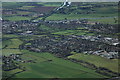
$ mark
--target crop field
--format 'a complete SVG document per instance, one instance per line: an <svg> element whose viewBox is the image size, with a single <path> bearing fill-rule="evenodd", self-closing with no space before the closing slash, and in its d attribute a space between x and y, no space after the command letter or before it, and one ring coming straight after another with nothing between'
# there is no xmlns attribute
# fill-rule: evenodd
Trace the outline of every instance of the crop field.
<svg viewBox="0 0 120 80"><path fill-rule="evenodd" d="M35 7L30 10L33 11L41 13L47 13L55 9L57 7L51 7L44 6L40 7Z"/></svg>
<svg viewBox="0 0 120 80"><path fill-rule="evenodd" d="M72 59L82 60L93 64L97 66L98 67L104 67L116 72L118 72L118 60L112 60L104 58L99 56L93 55L86 55L81 53L77 53L68 57L69 58L74 58Z"/></svg>
<svg viewBox="0 0 120 80"><path fill-rule="evenodd" d="M22 44L22 41L18 39L10 39L9 42L11 44L8 44L9 46L5 48L19 48L19 45Z"/></svg>
<svg viewBox="0 0 120 80"><path fill-rule="evenodd" d="M66 31L62 31L53 33L52 34L65 35L86 35L91 36L96 34L92 33L88 32L90 31L84 30L64 30Z"/></svg>
<svg viewBox="0 0 120 80"><path fill-rule="evenodd" d="M3 34L2 37L5 38L15 38L20 37L18 35L8 34Z"/></svg>
<svg viewBox="0 0 120 80"><path fill-rule="evenodd" d="M36 7L34 6L23 6L17 9L27 10L31 10L29 9Z"/></svg>
<svg viewBox="0 0 120 80"><path fill-rule="evenodd" d="M26 20L30 20L32 18L28 17L16 16L10 16L12 17L8 16L10 17L4 17L5 20L16 21Z"/></svg>
<svg viewBox="0 0 120 80"><path fill-rule="evenodd" d="M106 77L104 76L103 76L97 73L93 70L86 68L78 64L76 64L72 62L65 60L64 60L60 58L54 57L52 54L48 53L40 53L30 52L26 50L22 51L24 54L22 58L25 60L35 60L36 63L22 63L20 64L26 67L26 71L19 74L15 75L16 78L21 78L19 77L25 78L23 77L28 78L51 78L55 77L60 78L75 78L73 77L78 78L84 78L87 74L87 78L97 78Z"/></svg>
<svg viewBox="0 0 120 80"><path fill-rule="evenodd" d="M3 41L2 46L2 48L5 48L3 49L2 50L2 54L8 56L11 54L20 54L21 52L19 49L19 45L22 44L22 41L18 39L11 39Z"/></svg>
<svg viewBox="0 0 120 80"><path fill-rule="evenodd" d="M106 22L109 22L110 21L110 22L114 22L114 17L116 17L117 16L117 14L106 14L104 15L106 17L104 21L104 17L103 17L103 14L81 14L81 15L77 15L77 14L66 14L66 15L65 14L54 14L46 18L46 20L64 20L66 17L67 19L85 19L85 18L89 20L91 20L96 22L96 20L98 21L103 22L107 19L108 20L109 19L109 21L106 21ZM114 16L113 18L109 18L111 16ZM101 18L100 20L98 19L97 18ZM109 17L107 18L107 17ZM96 18L96 19L95 19Z"/></svg>
<svg viewBox="0 0 120 80"><path fill-rule="evenodd" d="M2 7L5 8L11 9L9 8L15 9L27 4L23 3L19 3L15 2L3 2L2 5L3 3Z"/></svg>
<svg viewBox="0 0 120 80"><path fill-rule="evenodd" d="M36 3L44 6L48 6L57 7L61 6L62 3L61 2L57 2L55 3L56 2L51 3L53 2L46 3L48 2L43 3L45 2L41 3L40 2Z"/></svg>
<svg viewBox="0 0 120 80"><path fill-rule="evenodd" d="M106 24L108 23L111 24L116 24L119 22L115 22L114 18L115 20L115 17L117 21L118 19L118 7L117 6L113 7L104 7L96 8L92 8L92 10L90 9L75 9L78 7L75 6L73 6L69 9L72 9L70 13L70 11L66 9L66 10L63 11L68 13L65 14L60 12L56 14L56 13L46 18L46 20L64 20L65 18L70 19L86 19L90 21L98 22ZM89 7L87 6L80 6L80 8ZM86 13L87 11L90 12L92 13ZM93 13L91 12L94 11ZM80 14L77 14L78 13Z"/></svg>
<svg viewBox="0 0 120 80"><path fill-rule="evenodd" d="M22 11L17 11L17 15L25 15L34 14L32 12Z"/></svg>

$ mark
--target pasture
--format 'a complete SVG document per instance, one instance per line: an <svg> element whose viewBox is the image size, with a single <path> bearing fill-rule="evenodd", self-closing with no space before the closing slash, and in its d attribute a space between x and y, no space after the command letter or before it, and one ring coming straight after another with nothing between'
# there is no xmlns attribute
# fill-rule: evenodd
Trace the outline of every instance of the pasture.
<svg viewBox="0 0 120 80"><path fill-rule="evenodd" d="M5 20L16 21L26 20L30 20L32 18L28 17L18 16L7 16L9 17L4 17Z"/></svg>
<svg viewBox="0 0 120 80"><path fill-rule="evenodd" d="M22 43L22 41L16 38L17 39L12 39L4 40L2 44L2 49L3 47L2 51L2 55L9 56L11 54L21 54L21 51L19 49L19 45L23 44Z"/></svg>
<svg viewBox="0 0 120 80"><path fill-rule="evenodd" d="M95 55L90 55L79 53L77 53L68 57L69 58L80 60L82 60L93 64L97 66L98 67L104 67L111 70L115 72L118 72L118 60L112 60L105 58Z"/></svg>
<svg viewBox="0 0 120 80"><path fill-rule="evenodd" d="M58 7L61 6L62 3L60 2L39 2L36 4L39 4L45 6L49 6L50 8L50 6L54 7Z"/></svg>
<svg viewBox="0 0 120 80"><path fill-rule="evenodd" d="M91 33L87 30L63 30L65 31L61 31L53 33L52 34L65 35L86 35L91 36L96 34L92 33Z"/></svg>
<svg viewBox="0 0 120 80"><path fill-rule="evenodd" d="M103 76L97 73L93 70L86 68L80 65L67 60L64 60L60 58L58 58L53 55L49 53L42 53L30 52L26 50L21 51L25 54L22 57L23 60L33 60L37 63L20 63L21 65L26 67L26 71L23 72L16 75L15 74L15 78L22 78L20 77L25 78L55 78L53 77L60 78L85 78L85 76L87 76L86 78L102 78L106 76Z"/></svg>

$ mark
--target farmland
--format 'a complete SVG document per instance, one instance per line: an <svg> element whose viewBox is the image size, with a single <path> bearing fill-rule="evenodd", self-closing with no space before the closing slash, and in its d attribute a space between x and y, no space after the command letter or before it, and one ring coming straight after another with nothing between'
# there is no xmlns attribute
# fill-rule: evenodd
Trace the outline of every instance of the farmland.
<svg viewBox="0 0 120 80"><path fill-rule="evenodd" d="M30 18L28 17L16 16L12 17L14 16L10 17L5 17L6 20L17 21L26 20L30 20Z"/></svg>
<svg viewBox="0 0 120 80"><path fill-rule="evenodd" d="M66 35L91 35L91 36L96 34L92 33L88 32L90 31L82 30L65 30L67 31L56 32L52 34Z"/></svg>
<svg viewBox="0 0 120 80"><path fill-rule="evenodd" d="M68 57L69 58L73 58L74 59L81 60L92 63L93 64L94 64L99 67L99 66L108 68L109 69L113 71L118 72L118 61L116 60L117 61L111 60L97 56L93 55L86 55L82 53L77 53Z"/></svg>
<svg viewBox="0 0 120 80"><path fill-rule="evenodd" d="M25 59L29 59L27 60L31 59L36 60L36 61L35 65L34 63L24 63L20 64L26 66L26 70L28 70L24 72L16 75L15 77L19 78L22 77L28 78L26 77L33 78L45 78L43 77L50 78L56 77L59 78L64 78L69 77L67 78L75 77L84 78L85 75L89 75L86 77L90 78L94 78L93 77L99 78L103 77L103 76L96 73L94 71L87 68L85 68L78 64L76 64L72 62L68 61L58 58L54 57L52 54L48 53L36 53L27 51L23 51L23 53L25 53L22 58ZM72 66L73 64L74 66L74 67Z"/></svg>
<svg viewBox="0 0 120 80"><path fill-rule="evenodd" d="M2 48L3 48L2 53L4 55L9 56L11 54L20 54L21 52L19 49L19 45L23 44L22 43L22 41L18 39L11 39L3 41Z"/></svg>

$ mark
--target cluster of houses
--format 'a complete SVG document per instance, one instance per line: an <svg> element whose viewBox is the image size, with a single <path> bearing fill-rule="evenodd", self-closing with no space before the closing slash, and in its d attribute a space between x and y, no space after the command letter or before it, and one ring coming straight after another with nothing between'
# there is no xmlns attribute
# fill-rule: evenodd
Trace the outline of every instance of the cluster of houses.
<svg viewBox="0 0 120 80"><path fill-rule="evenodd" d="M119 52L108 52L103 50L99 50L97 51L86 51L82 53L90 55L96 55L110 59L118 59L119 58L118 53Z"/></svg>
<svg viewBox="0 0 120 80"><path fill-rule="evenodd" d="M104 37L100 35L96 36L92 36L82 35L81 36L71 35L73 37L81 37L79 38L84 39L92 41L100 42L107 43L107 44L116 46L119 45L119 41L118 38L116 38Z"/></svg>
<svg viewBox="0 0 120 80"><path fill-rule="evenodd" d="M36 30L38 29L36 29L37 27L35 26L39 25L37 23L33 23L29 21L14 21L16 22L10 21L3 21L2 28L3 33L9 33L9 34L11 33L15 34L13 33L17 34L15 33L29 34Z"/></svg>
<svg viewBox="0 0 120 80"><path fill-rule="evenodd" d="M3 54L2 59L2 63L3 63L2 67L4 71L8 71L13 70L19 67L19 65L14 61L18 61L21 60L20 55L12 54L9 56L4 56Z"/></svg>
<svg viewBox="0 0 120 80"><path fill-rule="evenodd" d="M8 56L4 56L3 54L2 59L2 63L3 63L2 67L4 71L8 71L13 70L19 68L19 69L23 69L24 68L17 63L17 62L26 63L36 63L35 60L30 59L32 60L23 60L21 57L22 54L11 54Z"/></svg>
<svg viewBox="0 0 120 80"><path fill-rule="evenodd" d="M112 58L118 58L117 55L118 53L117 52L119 48L118 47L109 45L104 43L91 41L89 40L87 40L75 37L67 36L53 37L55 36L40 36L42 37L38 37L40 38L35 40L30 41L31 45L26 45L23 47L32 51L41 52L48 52L64 57L69 56L72 51L79 53L84 53L82 52L88 51L89 54L93 54L97 55L111 59ZM99 52L101 50L106 51L102 53L103 52ZM90 51L94 51L93 52L89 53ZM98 51L98 54L97 52Z"/></svg>

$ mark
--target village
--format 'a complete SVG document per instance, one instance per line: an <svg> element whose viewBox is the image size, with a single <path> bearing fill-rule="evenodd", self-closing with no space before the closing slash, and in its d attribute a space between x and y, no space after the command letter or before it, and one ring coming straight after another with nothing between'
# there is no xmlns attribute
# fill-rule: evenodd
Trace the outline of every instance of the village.
<svg viewBox="0 0 120 80"><path fill-rule="evenodd" d="M55 30L51 32L52 31L45 32L47 33L45 34L50 33L49 35L50 35L54 36L54 35L58 35L59 34L55 34L53 35L52 32L56 32L56 31L55 27L56 28L62 31L65 30L75 30L80 26L82 26L83 30L88 30L88 31L92 29L93 31L93 29L92 25L93 26L100 24L101 23L94 23L94 25L91 21L91 23L86 21L87 20L70 20L72 21L66 20L62 20L64 21L44 21L46 22L42 21L37 22L25 21L18 21L14 22L8 21L3 21L3 33L8 34L25 35L44 35L45 33L42 33L45 31L40 28L39 29L39 25L45 25L55 29ZM92 35L94 36L86 35L69 35L69 37L67 36L65 36L69 38L62 41L58 41L56 45L60 45L62 48L62 44L67 45L66 46L66 51L68 51L67 46L70 46L68 45L65 44L68 44L69 39L71 39L72 37L73 41L75 37L76 38L79 40L79 39L85 41L89 41L87 42L93 43L89 46L92 48L94 46L90 46L93 45L95 45L95 43L100 43L105 44L109 46L107 49L102 50L104 51L108 51L110 52L104 52L106 53L100 52L99 51L99 50L101 47L97 50L95 52L94 48L93 50L92 49L88 49L88 47L84 47L89 50L90 50L90 52L88 51L88 53L92 54L95 54L99 56L110 58L119 58L117 57L118 51L115 49L113 49L116 47L117 49L117 44L118 46L119 42L117 38L106 37L101 35ZM114 27L110 28L109 32L107 30L107 33L111 33L112 32L113 34L112 30L116 29L118 27L114 28L116 27L112 28ZM40 46L43 46L48 49L45 50L52 50L48 47L43 45L48 44L50 44L46 42L44 43L43 41L44 44ZM88 43L84 42L77 42L75 43L79 43L83 45L88 45ZM80 52L84 51L85 53L85 51L82 46L82 51L80 50L76 50ZM38 44L38 42L42 42L40 41L36 42L36 43L32 43L32 45ZM36 45L36 47L38 47L41 45ZM114 48L109 48L109 47L113 46ZM56 48L52 48L54 51L54 49L57 50ZM110 49L115 51L109 51ZM52 44L51 46L52 46L56 47ZM77 44L76 47L74 49L78 48L77 47ZM50 37L49 40L52 40ZM72 45L71 46L72 46L76 45L74 44ZM91 51L93 51L94 52L90 53ZM62 35L60 36L64 36L66 35ZM100 29L102 28L98 29L101 31ZM113 32L116 33L118 32ZM64 53L63 50L62 52ZM102 45L98 45L100 46ZM68 26L70 27L67 27ZM88 26L90 27L87 27Z"/></svg>

